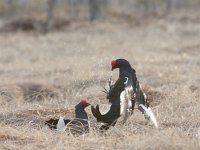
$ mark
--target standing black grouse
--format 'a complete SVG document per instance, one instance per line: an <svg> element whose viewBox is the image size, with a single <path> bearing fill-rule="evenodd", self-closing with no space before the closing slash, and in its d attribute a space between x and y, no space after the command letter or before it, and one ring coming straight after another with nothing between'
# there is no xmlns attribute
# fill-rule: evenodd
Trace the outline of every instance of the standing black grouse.
<svg viewBox="0 0 200 150"><path fill-rule="evenodd" d="M45 125L46 124L52 129L61 129L65 127L67 124L67 129L70 129L70 131L74 130L79 131L83 133L85 133L89 131L88 117L86 112L85 109L86 107L90 105L88 100L80 100L79 105L78 103L75 107L75 119L63 119L61 116L60 119L51 119L47 121L45 121Z"/></svg>
<svg viewBox="0 0 200 150"><path fill-rule="evenodd" d="M135 69L133 69L128 61L124 59L116 59L118 60L113 60L111 64L112 64L112 70L119 68L119 78L123 79L121 80L127 79L128 79L128 82L126 83L127 80L122 84L119 84L120 88L124 90L125 87L132 86L133 90L133 93L131 101L132 101L132 111L134 110L135 102L139 110L143 113L144 113L144 109L138 105L143 104L145 106L149 107L149 103L147 101L146 96L142 89L141 88L139 81L137 79L136 73ZM108 96L112 97L112 95L115 95L116 91L120 91L116 89L111 89L109 92Z"/></svg>
<svg viewBox="0 0 200 150"><path fill-rule="evenodd" d="M119 68L119 77L117 81L116 81L114 85L111 85L110 89L107 93L107 98L111 104L110 110L106 113L107 114L102 115L99 110L99 106L97 104L96 109L93 105L92 107L92 111L93 115L98 119L96 120L107 124L105 124L100 128L102 129L109 129L109 128L112 124L113 126L116 124L117 120L120 116L120 96L121 92L125 90L125 87L130 86L132 86L133 92L134 93L135 93L131 100L132 102L132 112L133 110L135 105L135 101L139 106L139 104L148 105L144 94L140 87L139 83L136 76L136 71L133 69L128 61L124 59L116 59L118 60L113 60L111 63L112 69L110 70L113 70L117 68ZM142 111L144 110L139 107L138 107L140 111L144 112Z"/></svg>

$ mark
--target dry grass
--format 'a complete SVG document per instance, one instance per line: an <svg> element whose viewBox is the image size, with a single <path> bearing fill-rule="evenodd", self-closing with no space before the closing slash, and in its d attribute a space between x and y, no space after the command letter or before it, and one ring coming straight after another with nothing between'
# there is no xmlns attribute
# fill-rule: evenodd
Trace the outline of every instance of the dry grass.
<svg viewBox="0 0 200 150"><path fill-rule="evenodd" d="M63 32L53 32L46 35L41 35L37 33L28 33L18 32L14 33L0 34L0 76L1 80L0 93L0 149L85 149L163 149L200 149L200 108L200 76L200 58L199 44L200 34L200 18L182 17L178 16L164 19L143 21L138 24L110 23L101 23L97 22L92 24L84 23L77 23L70 26ZM124 58L128 59L136 70L139 79L152 102L152 108L158 120L159 126L158 130L154 129L151 124L146 122L142 114L136 110L127 123L123 127L119 124L104 134L95 131L96 124L89 108L87 109L90 119L91 127L91 132L87 136L73 137L62 133L49 130L44 124L44 121L49 118L63 116L67 118L74 117L74 107L80 98L88 98L92 104L100 103L103 108L107 103L105 96L101 91L107 80L111 76L116 80L118 75L118 71L110 72L110 61L117 58Z"/></svg>

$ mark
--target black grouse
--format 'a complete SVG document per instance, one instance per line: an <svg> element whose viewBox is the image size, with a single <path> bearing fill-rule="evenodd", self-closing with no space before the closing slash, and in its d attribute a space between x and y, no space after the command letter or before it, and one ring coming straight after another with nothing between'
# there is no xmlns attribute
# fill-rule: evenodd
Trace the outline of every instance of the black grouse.
<svg viewBox="0 0 200 150"><path fill-rule="evenodd" d="M148 107L149 107L149 105L146 99L146 96L142 89L141 89L139 81L137 79L136 73L135 69L133 69L128 61L124 59L116 59L118 60L113 60L111 64L112 64L112 70L119 68L119 78L123 79L127 77L128 79L128 83L124 84L120 84L117 86L122 87L119 89L123 89L123 91L126 86L132 86L134 94L135 94L132 98L132 111L134 108L135 102L138 107L138 108L142 113L143 111L143 109L138 106L141 104L142 104ZM115 92L117 91L117 87L116 89L111 89L109 92L108 97L113 97L114 94L116 97Z"/></svg>
<svg viewBox="0 0 200 150"><path fill-rule="evenodd" d="M60 119L51 119L47 121L45 121L45 125L46 124L52 129L58 129L59 120L62 124L63 122L63 127L67 125L67 128L65 129L68 129L73 132L73 129L75 132L75 130L82 133L85 133L89 131L88 117L86 112L85 109L86 107L90 105L88 100L80 100L79 105L78 103L75 107L75 119L63 119L61 116Z"/></svg>
<svg viewBox="0 0 200 150"><path fill-rule="evenodd" d="M101 129L106 129L107 131L111 125L113 126L116 124L117 120L120 116L120 95L122 91L124 91L126 86L132 86L133 92L134 94L135 92L135 96L132 96L132 112L133 110L135 105L135 101L139 106L139 104L143 104L146 105L146 101L145 96L140 88L139 82L137 81L136 72L131 66L129 62L127 60L123 59L116 59L118 60L114 60L111 62L112 70L119 68L119 77L115 84L110 87L110 89L107 94L107 98L111 104L110 110L106 113L107 114L102 115L99 110L99 106L97 104L96 109L93 105L92 107L92 111L93 115L98 119L96 120L104 123L106 124L102 126ZM143 113L143 109L138 108L142 111Z"/></svg>

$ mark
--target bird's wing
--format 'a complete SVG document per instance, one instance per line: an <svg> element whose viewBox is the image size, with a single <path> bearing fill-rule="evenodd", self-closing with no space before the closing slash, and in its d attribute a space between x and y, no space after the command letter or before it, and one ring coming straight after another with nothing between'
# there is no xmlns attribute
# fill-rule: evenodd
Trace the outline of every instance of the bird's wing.
<svg viewBox="0 0 200 150"><path fill-rule="evenodd" d="M137 88L137 84L138 82L135 69L132 68L132 84L134 92L136 92Z"/></svg>
<svg viewBox="0 0 200 150"><path fill-rule="evenodd" d="M149 103L148 103L146 95L142 89L139 83L140 82L138 82L136 94L136 99L135 97L136 103L136 105L139 106L141 104L146 105L144 106L149 107Z"/></svg>
<svg viewBox="0 0 200 150"><path fill-rule="evenodd" d="M129 116L133 113L134 105L133 106L134 98L134 92L132 84L132 78L125 77L126 81L124 82L125 86L125 90L122 91L120 95L120 114L122 118L122 123L125 123Z"/></svg>
<svg viewBox="0 0 200 150"><path fill-rule="evenodd" d="M128 97L126 91L125 90L121 92L120 97L120 114L123 119L122 120L123 125L124 124L128 118L128 100L129 102Z"/></svg>
<svg viewBox="0 0 200 150"><path fill-rule="evenodd" d="M70 122L72 121L69 119L64 119L64 121L66 125Z"/></svg>
<svg viewBox="0 0 200 150"><path fill-rule="evenodd" d="M125 78L123 79L119 78L115 83L113 87L109 90L109 92L107 96L107 100L108 98L110 102L115 101L117 99L119 99L121 92L124 90L125 86L124 84Z"/></svg>
<svg viewBox="0 0 200 150"><path fill-rule="evenodd" d="M45 124L49 126L49 128L54 129L56 129L56 125L57 125L59 119L49 119L51 120L45 121Z"/></svg>

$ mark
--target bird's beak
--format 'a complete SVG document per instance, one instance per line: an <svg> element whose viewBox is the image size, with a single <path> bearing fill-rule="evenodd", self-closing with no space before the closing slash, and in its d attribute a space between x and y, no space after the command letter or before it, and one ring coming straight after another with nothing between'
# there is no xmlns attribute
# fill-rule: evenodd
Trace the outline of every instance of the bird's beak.
<svg viewBox="0 0 200 150"><path fill-rule="evenodd" d="M87 103L87 106L92 105L89 103Z"/></svg>

